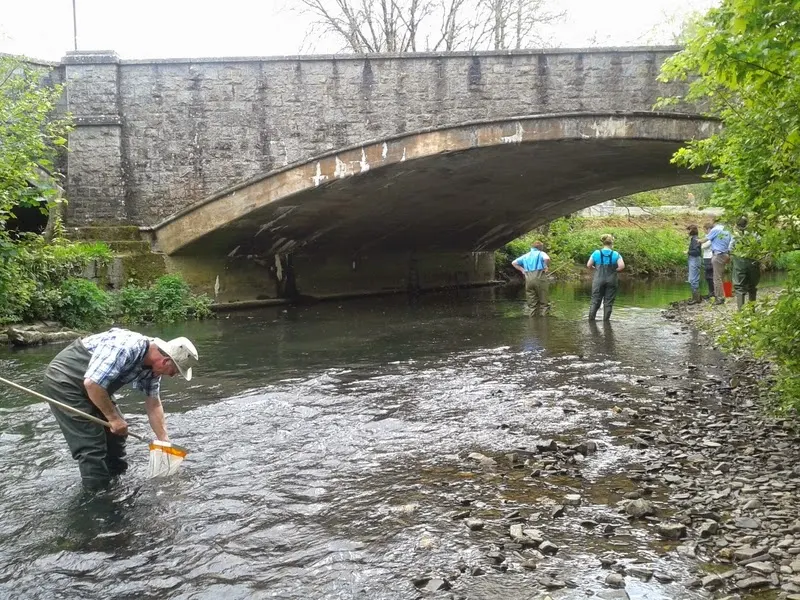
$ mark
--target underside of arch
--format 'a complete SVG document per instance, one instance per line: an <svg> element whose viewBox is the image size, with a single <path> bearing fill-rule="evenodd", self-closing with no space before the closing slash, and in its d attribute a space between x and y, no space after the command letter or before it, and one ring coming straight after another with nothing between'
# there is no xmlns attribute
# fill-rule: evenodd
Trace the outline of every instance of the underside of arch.
<svg viewBox="0 0 800 600"><path fill-rule="evenodd" d="M674 152L688 140L707 137L719 127L714 121L683 115L649 113L622 115L552 115L476 123L440 130L421 132L336 152L274 172L223 192L188 209L152 228L155 245L166 254L202 256L272 255L292 252L342 254L369 252L449 252L491 250L545 222L608 199L640 191L699 181L698 174L679 169L669 162Z"/></svg>

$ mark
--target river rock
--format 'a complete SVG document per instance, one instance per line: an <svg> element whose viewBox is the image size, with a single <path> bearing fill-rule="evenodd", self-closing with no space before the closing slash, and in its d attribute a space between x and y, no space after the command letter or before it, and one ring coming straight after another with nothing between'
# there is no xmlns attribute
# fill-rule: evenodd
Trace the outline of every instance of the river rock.
<svg viewBox="0 0 800 600"><path fill-rule="evenodd" d="M624 587L625 583L624 578L621 574L617 573L611 573L606 577L605 582L606 584L613 587Z"/></svg>
<svg viewBox="0 0 800 600"><path fill-rule="evenodd" d="M662 523L657 526L657 530L661 537L668 540L679 540L685 537L687 530L685 525L670 523Z"/></svg>
<svg viewBox="0 0 800 600"><path fill-rule="evenodd" d="M655 509L652 503L644 499L638 498L640 499L633 500L627 503L625 507L625 512L633 518L641 518L646 516L655 515Z"/></svg>
<svg viewBox="0 0 800 600"><path fill-rule="evenodd" d="M737 581L735 585L739 589L746 590L755 589L763 587L767 587L771 585L771 580L761 577L751 577Z"/></svg>
<svg viewBox="0 0 800 600"><path fill-rule="evenodd" d="M756 529L760 528L761 524L757 519L746 517L740 517L735 519L734 520L734 526L741 529Z"/></svg>
<svg viewBox="0 0 800 600"><path fill-rule="evenodd" d="M579 506L581 503L581 496L578 494L568 494L564 496L563 501L565 505L574 506Z"/></svg>
<svg viewBox="0 0 800 600"><path fill-rule="evenodd" d="M555 555L559 549L556 545L549 541L545 540L539 545L538 549L542 554L547 555Z"/></svg>
<svg viewBox="0 0 800 600"><path fill-rule="evenodd" d="M6 333L8 341L15 346L21 347L34 346L51 343L67 342L79 338L84 334L80 332L65 328L52 327L46 326L32 326L28 327L18 326L8 326Z"/></svg>

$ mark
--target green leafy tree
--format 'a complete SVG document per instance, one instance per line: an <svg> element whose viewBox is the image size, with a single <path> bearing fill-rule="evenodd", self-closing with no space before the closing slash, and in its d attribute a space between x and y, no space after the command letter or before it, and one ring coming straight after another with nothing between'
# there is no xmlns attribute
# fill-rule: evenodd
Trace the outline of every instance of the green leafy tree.
<svg viewBox="0 0 800 600"><path fill-rule="evenodd" d="M662 65L662 81L689 81L688 91L683 98L664 101L686 100L706 106L709 113L720 118L723 128L709 139L693 141L675 155L673 162L707 172L708 178L715 181L712 202L724 208L731 222L743 214L750 217L750 229L760 235L748 237L739 250L755 257L800 249L800 64L800 3L796 0L724 0L695 23L685 39L685 48ZM748 316L748 326L736 329L737 343L749 345L759 355L769 351L779 368L777 389L782 393L785 406L800 406L800 364L795 358L800 355L800 313L797 309L800 280L796 265L779 297L764 303Z"/></svg>
<svg viewBox="0 0 800 600"><path fill-rule="evenodd" d="M685 49L664 63L661 75L663 81L689 81L688 93L681 99L706 106L709 113L720 118L724 127L709 139L693 141L675 155L675 163L708 172L707 177L715 181L712 202L725 209L731 217L750 214L754 228L763 232L772 229L780 230L781 236L767 236L770 242L779 246L767 249L774 251L800 247L800 197L798 183L800 159L800 20L797 16L800 7L796 0L724 0L720 7L710 10L704 18L694 23L694 35L687 39Z"/></svg>
<svg viewBox="0 0 800 600"><path fill-rule="evenodd" d="M0 56L0 256L11 249L7 238L6 225L17 206L40 206L42 197L47 201L57 195L57 186L46 183L54 174L54 162L60 147L66 145L66 136L69 130L69 121L64 118L54 118L54 109L61 92L61 86L49 86L42 80L46 75L46 70L10 56Z"/></svg>

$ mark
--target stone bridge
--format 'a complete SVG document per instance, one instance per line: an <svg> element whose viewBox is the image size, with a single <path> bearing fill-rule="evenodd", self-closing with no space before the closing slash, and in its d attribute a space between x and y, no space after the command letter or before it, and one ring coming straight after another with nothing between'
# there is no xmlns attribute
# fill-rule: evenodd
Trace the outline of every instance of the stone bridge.
<svg viewBox="0 0 800 600"><path fill-rule="evenodd" d="M65 174L71 224L131 223L142 226L156 250L165 254L170 269L182 271L195 286L214 292L220 301L380 292L486 282L495 276L491 251L536 226L607 199L649 189L697 181L697 175L672 167L669 157L684 141L709 135L717 126L686 105L666 114L652 111L657 98L681 91L655 81L661 64L676 48L631 48L480 53L121 61L112 53L68 53L58 71L66 86L66 105L76 120Z"/></svg>

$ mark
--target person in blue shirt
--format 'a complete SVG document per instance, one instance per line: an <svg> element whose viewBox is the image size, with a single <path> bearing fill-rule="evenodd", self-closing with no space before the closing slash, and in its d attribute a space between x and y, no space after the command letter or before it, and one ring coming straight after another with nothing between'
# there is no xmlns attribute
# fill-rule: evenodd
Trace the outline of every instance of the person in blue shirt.
<svg viewBox="0 0 800 600"><path fill-rule="evenodd" d="M189 340L183 337L168 341L147 337L135 332L119 328L113 328L105 332L78 339L61 351L48 365L43 382L45 394L88 414L109 422L109 429L51 405L52 410L74 459L78 462L84 488L90 490L102 489L127 470L126 451L127 424L113 399L113 394L127 383L146 395L144 403L150 425L159 440L168 441L164 412L160 398L161 377L179 374L188 381L192 379L192 366L198 359L197 350Z"/></svg>
<svg viewBox="0 0 800 600"><path fill-rule="evenodd" d="M539 240L532 243L530 251L512 261L512 266L521 273L525 279L527 309L530 316L546 315L549 310L549 303L548 299L549 283L548 275L550 260L549 255L543 251L543 244Z"/></svg>
<svg viewBox="0 0 800 600"><path fill-rule="evenodd" d="M711 242L712 259L711 262L713 271L715 304L719 305L724 303L724 296L723 279L726 266L730 259L730 249L731 235L720 222L720 218L716 217L713 221L714 225L707 234L705 239L700 241L701 244L707 241Z"/></svg>
<svg viewBox="0 0 800 600"><path fill-rule="evenodd" d="M605 234L600 237L604 247L594 251L587 262L587 268L594 269L594 275L592 287L592 295L589 316L589 320L595 320L597 312L602 302L604 311L603 321L609 321L611 315L614 301L616 297L618 286L618 277L617 273L623 270L625 265L622 256L612 248L614 240L612 234Z"/></svg>

